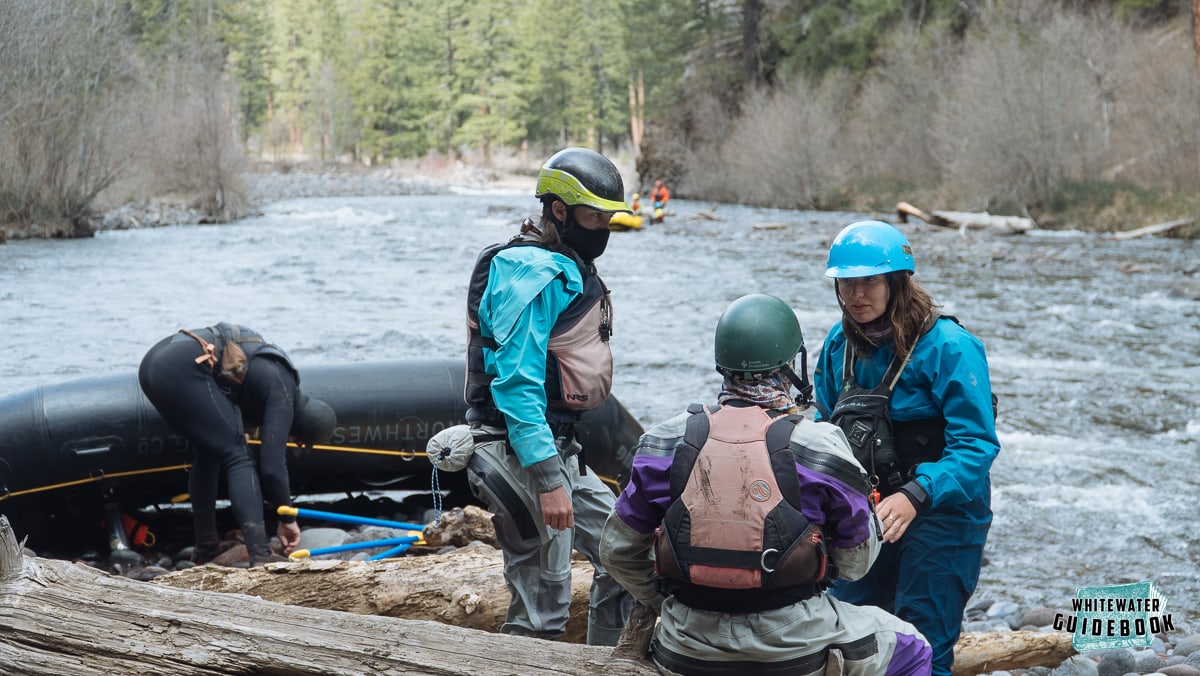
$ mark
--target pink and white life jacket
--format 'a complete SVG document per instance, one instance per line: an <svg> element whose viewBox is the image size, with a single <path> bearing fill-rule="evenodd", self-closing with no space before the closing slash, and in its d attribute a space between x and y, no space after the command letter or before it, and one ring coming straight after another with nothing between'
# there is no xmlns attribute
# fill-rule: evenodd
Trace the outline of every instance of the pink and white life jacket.
<svg viewBox="0 0 1200 676"><path fill-rule="evenodd" d="M670 479L672 501L655 536L656 567L668 590L689 606L728 612L759 610L787 605L820 592L826 576L826 554L821 529L801 513L801 486L789 438L800 416L771 417L766 410L754 405L728 405L712 407L692 406L683 441L675 450Z"/></svg>

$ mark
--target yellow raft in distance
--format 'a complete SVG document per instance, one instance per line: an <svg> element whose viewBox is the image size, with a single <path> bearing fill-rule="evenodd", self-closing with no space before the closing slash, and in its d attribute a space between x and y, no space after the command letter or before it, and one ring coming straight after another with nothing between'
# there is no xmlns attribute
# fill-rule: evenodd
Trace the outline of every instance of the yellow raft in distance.
<svg viewBox="0 0 1200 676"><path fill-rule="evenodd" d="M624 212L617 212L612 215L609 222L611 230L616 231L639 230L642 228L643 220L643 216L638 214L632 214Z"/></svg>

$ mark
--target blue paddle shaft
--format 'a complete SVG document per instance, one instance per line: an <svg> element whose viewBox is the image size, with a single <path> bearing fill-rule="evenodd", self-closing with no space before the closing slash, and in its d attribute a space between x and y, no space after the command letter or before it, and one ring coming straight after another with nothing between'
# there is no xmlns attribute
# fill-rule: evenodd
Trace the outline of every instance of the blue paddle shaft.
<svg viewBox="0 0 1200 676"><path fill-rule="evenodd" d="M417 524L364 517L300 508L294 508L296 515L301 516L339 522L366 525L374 525L409 530L423 531L425 526Z"/></svg>
<svg viewBox="0 0 1200 676"><path fill-rule="evenodd" d="M407 536L405 537L381 539L377 540L346 544L313 549L308 550L311 556L378 547L387 546L403 545L406 549L413 543L420 539L419 536Z"/></svg>

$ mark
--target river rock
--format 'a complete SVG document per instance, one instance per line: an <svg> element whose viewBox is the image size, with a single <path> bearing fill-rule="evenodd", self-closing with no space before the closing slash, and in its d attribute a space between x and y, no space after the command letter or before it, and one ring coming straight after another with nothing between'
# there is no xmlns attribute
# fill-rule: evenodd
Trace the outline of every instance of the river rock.
<svg viewBox="0 0 1200 676"><path fill-rule="evenodd" d="M1052 608L1043 606L1029 610L1020 617L1020 626L1044 627L1052 625L1056 615L1062 611Z"/></svg>
<svg viewBox="0 0 1200 676"><path fill-rule="evenodd" d="M1168 291L1168 295L1175 298L1180 298L1194 300L1200 300L1200 279L1184 279L1178 281L1171 285Z"/></svg>
<svg viewBox="0 0 1200 676"><path fill-rule="evenodd" d="M1099 676L1122 676L1136 669L1136 661L1133 654L1129 650L1117 649L1107 651L1102 654L1097 668Z"/></svg>
<svg viewBox="0 0 1200 676"><path fill-rule="evenodd" d="M1200 669L1186 664L1175 664L1160 668L1157 672L1167 676L1200 676Z"/></svg>
<svg viewBox="0 0 1200 676"><path fill-rule="evenodd" d="M1098 671L1098 663L1089 657L1082 655L1075 655L1062 663L1062 664L1051 672L1051 676L1099 676Z"/></svg>
<svg viewBox="0 0 1200 676"><path fill-rule="evenodd" d="M302 529L298 549L315 549L333 546L338 546L346 543L349 536L346 531L338 528L322 527Z"/></svg>
<svg viewBox="0 0 1200 676"><path fill-rule="evenodd" d="M1188 656L1200 650L1200 634L1193 634L1184 637L1174 644L1173 655L1179 655Z"/></svg>
<svg viewBox="0 0 1200 676"><path fill-rule="evenodd" d="M1140 674L1147 674L1155 672L1165 666L1165 660L1158 654L1152 650L1144 649L1134 653L1135 663L1135 671Z"/></svg>
<svg viewBox="0 0 1200 676"><path fill-rule="evenodd" d="M987 609L986 614L989 617L1005 617L1019 613L1020 609L1017 603L1002 601L994 604Z"/></svg>

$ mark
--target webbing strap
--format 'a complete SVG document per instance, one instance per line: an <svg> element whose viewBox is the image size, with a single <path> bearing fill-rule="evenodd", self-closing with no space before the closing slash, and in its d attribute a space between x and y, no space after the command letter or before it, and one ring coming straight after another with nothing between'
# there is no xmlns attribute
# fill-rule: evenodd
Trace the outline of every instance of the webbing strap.
<svg viewBox="0 0 1200 676"><path fill-rule="evenodd" d="M192 331L188 329L180 329L180 332L194 339L202 346L204 353L193 360L198 365L206 362L211 369L215 368L217 361L215 351L217 347L213 344L208 342Z"/></svg>
<svg viewBox="0 0 1200 676"><path fill-rule="evenodd" d="M886 384L889 394L893 391L912 355L911 349L897 365L900 355L895 354L883 377L881 384ZM856 351L849 339L847 339L844 353L843 372L843 379L858 387L858 383L853 368L856 358Z"/></svg>

